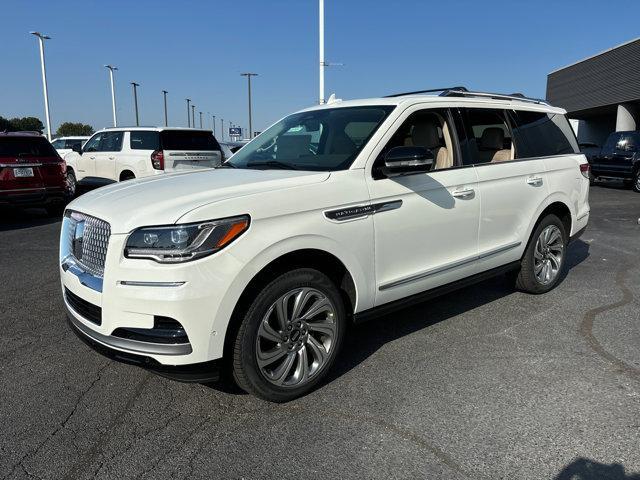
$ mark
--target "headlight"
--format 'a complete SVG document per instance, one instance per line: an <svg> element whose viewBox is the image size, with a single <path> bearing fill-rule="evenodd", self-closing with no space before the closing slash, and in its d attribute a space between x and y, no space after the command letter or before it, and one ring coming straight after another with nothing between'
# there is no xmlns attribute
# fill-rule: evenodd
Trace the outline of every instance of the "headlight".
<svg viewBox="0 0 640 480"><path fill-rule="evenodd" d="M125 249L125 258L142 258L151 259L161 263L178 263L193 260L213 253L223 248L241 235L248 228L250 220L248 216L241 216L227 219L180 225L176 225L153 227L146 227L135 230L128 238Z"/></svg>

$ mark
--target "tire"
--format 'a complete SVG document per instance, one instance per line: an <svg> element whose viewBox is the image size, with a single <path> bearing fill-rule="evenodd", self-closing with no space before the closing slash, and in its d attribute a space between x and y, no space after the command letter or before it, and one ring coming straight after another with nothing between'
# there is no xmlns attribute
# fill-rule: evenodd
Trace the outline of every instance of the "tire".
<svg viewBox="0 0 640 480"><path fill-rule="evenodd" d="M312 390L326 375L338 354L344 335L347 317L343 301L339 291L329 278L318 270L305 268L293 270L278 277L264 288L249 307L241 323L233 345L232 361L232 371L235 382L245 391L270 402L286 402L301 396Z"/></svg>
<svg viewBox="0 0 640 480"><path fill-rule="evenodd" d="M562 222L556 215L548 214L538 224L532 234L521 261L521 268L516 280L516 288L522 291L534 294L546 293L555 287L560 281L566 262L568 235Z"/></svg>
<svg viewBox="0 0 640 480"><path fill-rule="evenodd" d="M589 173L589 180L590 186L592 186L596 184L597 178L590 170Z"/></svg>
<svg viewBox="0 0 640 480"><path fill-rule="evenodd" d="M633 191L637 193L640 193L640 167L636 172L631 186Z"/></svg>
<svg viewBox="0 0 640 480"><path fill-rule="evenodd" d="M68 201L72 200L75 197L77 189L77 180L75 174L72 170L68 170L67 173L67 178L68 198L67 196Z"/></svg>

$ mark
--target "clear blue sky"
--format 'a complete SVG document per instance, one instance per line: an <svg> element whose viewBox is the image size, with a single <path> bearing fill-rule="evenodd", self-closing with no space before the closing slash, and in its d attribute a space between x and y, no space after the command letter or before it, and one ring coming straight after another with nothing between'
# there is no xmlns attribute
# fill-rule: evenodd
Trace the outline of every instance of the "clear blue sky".
<svg viewBox="0 0 640 480"><path fill-rule="evenodd" d="M3 0L0 25L0 116L44 116L37 40L27 32L36 29L54 37L46 45L52 123L54 130L62 121L80 121L100 128L111 124L110 95L106 62L119 66L116 79L119 123L134 124L130 81L140 82L139 97L142 125L162 124L162 89L168 90L170 124L186 125L186 97L192 98L198 109L247 127L246 80L238 75L246 70L261 74L254 81L254 128L259 131L286 113L311 105L317 100L317 0L281 0L123 1ZM326 0L326 59L346 65L327 69L326 91L344 99L377 96L399 91L459 84L478 89L509 92L518 91L541 98L545 93L547 72L639 36L640 1L508 1Z"/></svg>

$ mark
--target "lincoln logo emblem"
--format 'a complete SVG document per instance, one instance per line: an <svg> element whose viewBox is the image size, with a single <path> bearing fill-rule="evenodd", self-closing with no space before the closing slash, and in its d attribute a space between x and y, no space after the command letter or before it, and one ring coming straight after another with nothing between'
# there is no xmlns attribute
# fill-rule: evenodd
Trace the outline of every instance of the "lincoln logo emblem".
<svg viewBox="0 0 640 480"><path fill-rule="evenodd" d="M73 256L79 260L82 260L83 242L84 231L85 225L85 221L80 221L76 223L73 241Z"/></svg>

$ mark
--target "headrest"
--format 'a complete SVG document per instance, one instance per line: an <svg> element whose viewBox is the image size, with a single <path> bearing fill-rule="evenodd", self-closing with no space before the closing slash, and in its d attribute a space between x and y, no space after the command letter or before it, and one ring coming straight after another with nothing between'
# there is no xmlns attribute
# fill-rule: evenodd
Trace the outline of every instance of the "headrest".
<svg viewBox="0 0 640 480"><path fill-rule="evenodd" d="M414 125L411 133L412 143L415 146L423 146L430 149L441 146L438 132L438 128L436 124L432 122L426 121L427 122L418 123Z"/></svg>
<svg viewBox="0 0 640 480"><path fill-rule="evenodd" d="M482 150L502 150L504 143L504 130L500 128L496 127L489 127L484 130L481 137L480 142L479 148Z"/></svg>

